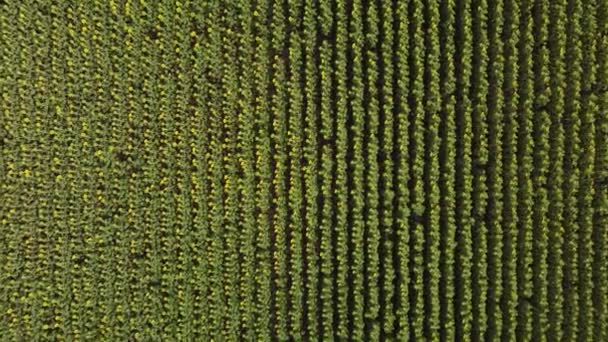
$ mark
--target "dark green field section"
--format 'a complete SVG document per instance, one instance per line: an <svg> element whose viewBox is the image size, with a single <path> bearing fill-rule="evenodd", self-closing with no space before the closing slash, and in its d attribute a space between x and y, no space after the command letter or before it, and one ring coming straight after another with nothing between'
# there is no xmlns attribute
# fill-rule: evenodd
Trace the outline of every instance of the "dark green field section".
<svg viewBox="0 0 608 342"><path fill-rule="evenodd" d="M0 0L0 341L454 341L608 341L608 0Z"/></svg>

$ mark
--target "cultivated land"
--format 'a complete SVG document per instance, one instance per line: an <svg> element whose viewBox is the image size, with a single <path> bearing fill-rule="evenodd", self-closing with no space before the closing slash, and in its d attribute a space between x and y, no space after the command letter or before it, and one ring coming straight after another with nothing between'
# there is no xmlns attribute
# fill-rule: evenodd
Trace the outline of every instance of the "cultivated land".
<svg viewBox="0 0 608 342"><path fill-rule="evenodd" d="M88 340L97 341L442 340L608 341L608 0L81 0L2 0L0 12L0 341Z"/></svg>

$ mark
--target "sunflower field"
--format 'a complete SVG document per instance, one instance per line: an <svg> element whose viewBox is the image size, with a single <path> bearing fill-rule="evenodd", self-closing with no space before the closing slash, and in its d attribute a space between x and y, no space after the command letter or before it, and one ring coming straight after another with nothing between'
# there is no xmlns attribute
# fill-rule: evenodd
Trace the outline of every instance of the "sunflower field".
<svg viewBox="0 0 608 342"><path fill-rule="evenodd" d="M608 341L608 0L0 0L0 341Z"/></svg>

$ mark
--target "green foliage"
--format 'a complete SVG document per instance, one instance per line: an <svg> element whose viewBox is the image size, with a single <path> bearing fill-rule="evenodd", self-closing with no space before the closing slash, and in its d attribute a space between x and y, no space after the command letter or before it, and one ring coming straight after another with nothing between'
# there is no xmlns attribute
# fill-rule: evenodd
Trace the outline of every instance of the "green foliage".
<svg viewBox="0 0 608 342"><path fill-rule="evenodd" d="M456 220L456 203L455 192L456 170L454 169L456 137L457 132L456 121L456 102L455 89L456 85L455 72L455 16L456 4L454 0L441 1L440 9L440 26L439 30L441 55L446 57L440 59L440 94L444 100L441 105L441 116L438 134L442 137L439 152L439 177L440 233L439 237L440 241L439 251L441 255L440 264L440 282L439 286L440 312L440 322L448 322L440 326L441 337L447 340L453 340L455 336L455 309L453 304L455 299L455 276Z"/></svg>
<svg viewBox="0 0 608 342"><path fill-rule="evenodd" d="M518 123L517 119L518 99L518 44L519 36L518 27L519 5L518 1L508 0L504 2L504 9L507 14L504 19L503 34L504 40L503 50L505 64L504 69L504 82L502 88L505 103L503 114L504 125L503 130L502 164L503 206L502 218L503 226L503 258L502 275L503 289L501 303L503 322L501 335L504 340L515 340L515 329L517 322L517 248L518 244L517 185L517 141Z"/></svg>
<svg viewBox="0 0 608 342"><path fill-rule="evenodd" d="M532 305L530 301L532 297L532 272L531 268L533 260L532 253L532 187L530 178L532 173L532 156L533 144L531 135L533 114L532 99L532 80L533 74L532 67L532 31L530 5L530 1L525 1L520 8L520 19L519 23L520 37L518 48L519 55L518 92L518 128L517 161L518 169L517 173L518 185L518 206L517 210L518 222L517 253L518 257L517 274L518 296L518 323L516 329L518 339L530 339L532 318L531 320Z"/></svg>
<svg viewBox="0 0 608 342"><path fill-rule="evenodd" d="M381 203L380 210L380 228L381 244L379 252L381 260L379 274L381 287L380 292L380 339L394 336L395 318L395 288L394 284L396 276L393 260L395 259L394 246L396 246L395 221L394 215L396 210L395 205L395 161L393 157L397 151L395 147L395 102L394 97L396 92L394 88L395 76L393 61L396 53L393 49L395 45L395 28L393 8L391 3L383 3L380 7L379 21L381 28L380 34L385 38L379 42L381 56L379 72L384 82L380 82L381 101L382 105L379 121L380 127L379 137L380 141L379 162L381 171L379 195Z"/></svg>
<svg viewBox="0 0 608 342"><path fill-rule="evenodd" d="M347 127L347 109L350 96L347 86L348 77L347 62L347 49L349 29L348 24L348 15L345 1L339 0L336 4L335 54L336 58L333 72L335 92L335 114L328 116L334 120L335 134L335 182L334 194L335 200L331 210L336 210L335 219L330 228L335 234L332 243L335 255L332 276L335 276L334 282L335 310L334 317L338 318L334 325L334 335L338 340L348 338L348 295L349 287L348 274L349 266L348 253L349 237L348 233L355 224L349 225L348 214L351 209L348 200L351 193L348 188L348 148L349 144L347 130L351 127ZM360 56L352 67L360 67ZM329 102L334 100L328 97ZM362 226L359 221L358 227ZM352 89L353 85L349 83Z"/></svg>
<svg viewBox="0 0 608 342"><path fill-rule="evenodd" d="M548 297L548 322L547 339L552 340L562 340L563 304L564 300L562 287L564 262L563 258L564 230L562 225L563 215L563 197L562 188L564 177L563 171L564 151L564 128L561 121L564 116L564 92L565 62L564 58L565 46L565 21L566 1L556 1L550 7L549 32L549 45L550 63L549 67L551 76L550 91L551 95L549 106L551 115L550 140L550 161L548 180L548 195L551 200L549 204L548 221L549 236L547 289Z"/></svg>
<svg viewBox="0 0 608 342"><path fill-rule="evenodd" d="M592 272L595 285L592 292L593 303L594 323L593 339L605 339L607 323L602 319L607 311L608 295L601 289L607 286L606 257L607 231L600 227L605 227L608 217L607 213L608 195L605 182L601 181L606 179L607 173L606 154L607 150L608 122L605 109L607 104L606 92L596 92L599 112L596 117L595 124L595 162L594 177L596 188L593 204L594 211L593 222L593 237L594 247ZM605 34L608 27L608 5L600 1L597 6L597 32L603 37L597 40L597 84L601 90L606 88L608 66L606 56L607 41Z"/></svg>
<svg viewBox="0 0 608 342"><path fill-rule="evenodd" d="M365 184L362 191L357 187L355 191L365 194L363 211L365 228L363 232L365 249L364 258L366 266L364 283L366 286L364 290L366 295L364 299L364 318L368 322L365 329L369 334L365 338L378 341L380 329L377 323L379 315L379 260L380 232L378 212L379 206L379 165L378 161L379 139L379 117L380 113L377 84L379 75L377 50L378 46L378 15L376 6L372 3L368 8L364 23L366 31L364 50L366 54L364 63L367 76L367 85L364 91L364 97L368 99L364 109L365 113L361 116L367 123L362 132L366 136L363 150L364 160L355 160L355 163L365 166L364 182L354 179L356 183ZM358 116L358 113L353 113L353 116ZM356 249L353 253L360 252Z"/></svg>
<svg viewBox="0 0 608 342"><path fill-rule="evenodd" d="M489 101L487 101L489 90L488 57L488 0L472 0L472 33L473 37L471 90L470 94L472 110L472 141L471 145L472 201L473 238L472 245L473 254L472 275L472 301L473 319L475 323L472 328L472 340L484 339L487 327L487 319L486 302L488 289L487 246L488 228L485 221L487 210L488 191L487 186L488 142L488 109Z"/></svg>
<svg viewBox="0 0 608 342"><path fill-rule="evenodd" d="M411 160L410 175L411 188L410 192L411 210L410 218L411 224L411 248L410 252L411 266L411 290L410 310L412 330L411 335L413 339L422 339L424 335L424 251L425 245L424 236L425 209L424 174L424 137L425 133L424 122L424 67L425 55L424 50L425 42L423 28L424 14L422 2L410 4L413 8L413 14L410 18L412 29L410 78L410 91L409 96L412 103L411 109L412 113L411 130L412 134L408 152Z"/></svg>
<svg viewBox="0 0 608 342"><path fill-rule="evenodd" d="M460 43L455 47L458 55L456 73L456 124L457 128L456 141L456 158L454 163L456 171L456 184L455 188L456 196L456 223L458 231L456 238L457 242L456 252L458 257L455 267L456 275L455 283L460 285L457 288L455 308L457 324L455 334L457 339L469 340L473 324L472 289L473 235L472 224L472 183L473 175L471 171L471 149L472 143L471 100L467 94L471 84L472 62L472 21L470 9L473 4L468 0L458 2L456 12L456 41Z"/></svg>
<svg viewBox="0 0 608 342"><path fill-rule="evenodd" d="M582 33L580 28L582 9L582 3L569 1L567 9L568 14L566 28L567 39L566 52L566 79L568 80L565 91L565 104L564 121L568 123L564 128L565 134L564 162L563 203L564 201L563 224L565 229L563 253L564 267L564 277L563 282L568 285L568 291L564 291L564 339L576 339L578 335L578 318L579 314L578 305L579 296L578 281L578 257L577 246L579 237L578 210L577 200L579 188L580 172L578 163L581 155L581 142L580 138L581 118L581 101L580 97L581 91L582 65Z"/></svg>
<svg viewBox="0 0 608 342"><path fill-rule="evenodd" d="M597 0L444 0L372 1L368 0L102 1L29 0L0 2L0 340L264 341L361 340L557 340L606 341L608 302L607 249L608 185L608 3Z"/></svg>
<svg viewBox="0 0 608 342"><path fill-rule="evenodd" d="M396 56L397 62L396 69L397 79L396 96L397 102L397 126L396 142L397 148L396 197L396 234L397 254L396 258L397 262L396 268L397 278L397 317L396 322L397 330L395 335L400 340L406 340L410 337L409 316L409 288L410 284L409 249L410 240L409 223L410 212L409 207L410 200L409 187L409 152L410 112L408 92L409 86L409 32L408 7L409 3L401 2L398 6L396 11L397 23L397 52Z"/></svg>

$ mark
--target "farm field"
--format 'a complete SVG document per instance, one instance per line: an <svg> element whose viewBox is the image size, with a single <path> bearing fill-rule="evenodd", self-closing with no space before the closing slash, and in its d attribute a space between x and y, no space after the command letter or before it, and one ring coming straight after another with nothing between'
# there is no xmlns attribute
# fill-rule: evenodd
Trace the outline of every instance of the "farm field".
<svg viewBox="0 0 608 342"><path fill-rule="evenodd" d="M608 0L599 0L0 0L0 341L348 341L608 341Z"/></svg>

